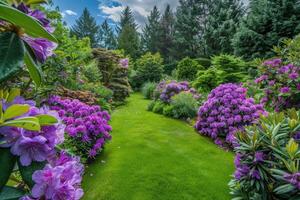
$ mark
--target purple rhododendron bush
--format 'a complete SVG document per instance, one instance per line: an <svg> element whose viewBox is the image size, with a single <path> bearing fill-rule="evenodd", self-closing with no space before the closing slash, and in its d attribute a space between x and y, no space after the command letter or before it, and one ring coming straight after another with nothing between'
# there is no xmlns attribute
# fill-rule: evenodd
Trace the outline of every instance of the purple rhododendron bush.
<svg viewBox="0 0 300 200"><path fill-rule="evenodd" d="M291 110L286 113L270 113L267 117L261 116L257 125L246 127L245 131L238 132L236 139L239 144L235 149L236 154L235 163L236 169L232 180L230 184L231 194L237 199L300 199L300 175L299 171L300 151L299 145L300 139L300 112L295 110Z"/></svg>
<svg viewBox="0 0 300 200"><path fill-rule="evenodd" d="M1 158L1 164L0 189L2 190L5 184L16 163L20 171L21 176L23 180L31 190L28 194L20 199L34 199L39 200L43 199L50 200L68 199L73 200L79 200L83 195L83 191L80 186L84 169L79 157L73 157L63 152L60 153L56 148L64 142L64 136L65 126L62 122L57 112L51 110L45 106L41 108L36 107L34 101L26 101L23 97L17 96L11 101L7 98L1 98L0 101L1 108L0 112L3 120L0 127L0 144Z"/></svg>
<svg viewBox="0 0 300 200"><path fill-rule="evenodd" d="M265 96L261 100L265 105L276 111L281 111L290 108L295 108L300 109L300 67L292 64L288 64L284 63L281 59L277 58L278 59L269 60L265 61L259 68L260 76L255 81L259 89L263 90Z"/></svg>
<svg viewBox="0 0 300 200"><path fill-rule="evenodd" d="M50 108L57 111L63 122L66 126L65 130L67 134L65 145L70 151L81 157L84 162L89 158L94 158L103 148L106 142L110 140L111 138L110 132L112 129L108 123L110 119L110 116L107 111L102 111L100 106L91 106L84 103L76 99L64 98L57 96L51 96L48 101Z"/></svg>
<svg viewBox="0 0 300 200"><path fill-rule="evenodd" d="M258 119L261 114L265 115L266 113L262 105L260 104L255 104L254 99L252 98L247 98L247 89L240 86L240 85L230 83L221 85L213 90L208 96L208 98L199 109L198 114L198 118L195 127L199 133L210 137L214 139L215 143L221 146L226 146L226 144L232 146L236 146L235 133L238 131L243 130L245 126L250 125L256 123ZM222 140L225 139L225 142Z"/></svg>

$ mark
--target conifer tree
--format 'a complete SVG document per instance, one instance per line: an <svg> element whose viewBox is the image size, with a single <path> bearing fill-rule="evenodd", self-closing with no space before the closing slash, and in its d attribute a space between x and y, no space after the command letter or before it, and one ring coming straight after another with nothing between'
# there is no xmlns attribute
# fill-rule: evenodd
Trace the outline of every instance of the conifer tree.
<svg viewBox="0 0 300 200"><path fill-rule="evenodd" d="M99 39L98 35L99 31L99 27L96 22L95 18L92 16L91 15L87 8L85 8L82 15L77 19L75 24L71 29L71 35L75 35L76 36L80 39L87 37L90 39L91 45L93 47L97 47L99 44Z"/></svg>
<svg viewBox="0 0 300 200"><path fill-rule="evenodd" d="M150 52L154 53L158 52L159 38L160 25L159 23L160 17L160 13L156 5L154 7L147 19L147 22L143 30L142 39L142 50L146 52Z"/></svg>
<svg viewBox="0 0 300 200"><path fill-rule="evenodd" d="M159 25L158 49L160 53L163 58L165 63L169 63L173 62L174 56L174 36L175 28L174 30L175 22L175 18L173 13L169 4L168 4L161 18Z"/></svg>
<svg viewBox="0 0 300 200"><path fill-rule="evenodd" d="M100 45L101 47L109 50L114 49L116 49L117 43L114 32L113 31L111 27L109 26L107 18L101 25L100 30Z"/></svg>
<svg viewBox="0 0 300 200"><path fill-rule="evenodd" d="M118 28L118 48L124 50L125 54L130 56L131 58L136 59L139 55L139 50L140 44L139 35L137 31L137 25L135 22L133 14L130 8L127 6L123 11L122 13L120 22Z"/></svg>
<svg viewBox="0 0 300 200"><path fill-rule="evenodd" d="M250 10L246 18L242 22L238 32L234 35L233 42L234 51L236 55L241 56L247 59L260 58L266 58L274 56L274 53L272 51L272 47L279 44L283 39L287 38L291 38L300 33L300 6L297 0L251 0L249 6Z"/></svg>

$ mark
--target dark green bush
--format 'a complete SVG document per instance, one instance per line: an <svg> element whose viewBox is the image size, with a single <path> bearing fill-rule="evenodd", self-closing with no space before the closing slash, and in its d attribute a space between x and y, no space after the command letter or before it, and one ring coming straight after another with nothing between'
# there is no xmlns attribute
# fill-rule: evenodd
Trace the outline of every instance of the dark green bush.
<svg viewBox="0 0 300 200"><path fill-rule="evenodd" d="M163 110L163 115L169 117L173 117L174 114L173 113L174 107L171 105L166 105Z"/></svg>
<svg viewBox="0 0 300 200"><path fill-rule="evenodd" d="M197 113L198 105L199 107L197 100L195 100L195 99L191 93L188 93L182 92L173 97L171 102L172 112L171 112L174 118L181 119L191 119L195 117L196 117ZM170 113L170 111L167 111L167 113Z"/></svg>
<svg viewBox="0 0 300 200"><path fill-rule="evenodd" d="M195 59L198 63L206 69L208 69L211 65L211 60L207 58L199 58Z"/></svg>
<svg viewBox="0 0 300 200"><path fill-rule="evenodd" d="M152 100L154 101L151 101L147 108L148 111L153 111L153 109L155 105L156 101Z"/></svg>
<svg viewBox="0 0 300 200"><path fill-rule="evenodd" d="M193 87L202 92L207 93L209 92L216 87L222 82L222 78L221 77L222 71L218 70L214 68L210 68L207 70L202 70L198 71L196 80L193 83Z"/></svg>
<svg viewBox="0 0 300 200"><path fill-rule="evenodd" d="M164 103L160 101L156 101L154 107L153 106L153 111L154 113L163 114L163 110L165 105Z"/></svg>
<svg viewBox="0 0 300 200"><path fill-rule="evenodd" d="M146 53L146 54L136 61L135 65L136 67L136 73L132 78L133 85L138 88L140 88L144 83L149 82L158 82L162 78L163 72L163 60L158 52L157 54Z"/></svg>
<svg viewBox="0 0 300 200"><path fill-rule="evenodd" d="M156 83L148 82L143 85L145 86L143 86L141 91L143 95L146 99L153 99L154 95L154 91L156 88L157 83L156 85Z"/></svg>
<svg viewBox="0 0 300 200"><path fill-rule="evenodd" d="M164 73L168 75L171 75L174 69L176 69L177 63L178 62L172 62L174 63L169 63L164 65Z"/></svg>
<svg viewBox="0 0 300 200"><path fill-rule="evenodd" d="M191 81L195 79L196 77L197 72L204 69L203 65L202 67L196 60L186 57L188 58L185 58L179 62L176 68L176 76L178 80L186 80Z"/></svg>

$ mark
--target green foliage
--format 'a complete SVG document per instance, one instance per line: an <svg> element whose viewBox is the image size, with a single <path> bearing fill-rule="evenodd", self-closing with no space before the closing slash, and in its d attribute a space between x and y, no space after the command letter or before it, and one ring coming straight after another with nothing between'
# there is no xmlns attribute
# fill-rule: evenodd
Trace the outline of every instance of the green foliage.
<svg viewBox="0 0 300 200"><path fill-rule="evenodd" d="M0 195L2 200L18 200L25 195L25 192L24 191L13 187L7 186L6 186L1 190L0 191Z"/></svg>
<svg viewBox="0 0 300 200"><path fill-rule="evenodd" d="M121 17L120 23L118 29L118 34L119 32L118 39L118 48L124 50L125 54L130 56L131 58L135 59L139 56L139 52L140 44L139 35L137 31L137 26L135 22L133 14L130 8L127 6L123 11Z"/></svg>
<svg viewBox="0 0 300 200"><path fill-rule="evenodd" d="M71 31L71 35L75 35L77 38L81 39L87 37L90 39L92 48L93 47L98 47L99 45L99 37L98 35L100 28L97 24L95 18L92 16L87 8L86 7L83 11L83 13L76 21L75 25L72 26Z"/></svg>
<svg viewBox="0 0 300 200"><path fill-rule="evenodd" d="M190 119L194 118L197 114L197 110L199 106L197 101L193 96L191 93L188 93L182 92L172 97L171 103L171 107L169 108L167 108L166 112L167 114L172 113L172 117L179 119ZM172 108L172 112L171 110Z"/></svg>
<svg viewBox="0 0 300 200"><path fill-rule="evenodd" d="M135 82L136 87L141 87L144 83L149 82L157 82L161 79L163 72L163 64L162 66L163 60L158 52L155 54L147 53L146 54L136 61L135 64L137 69L136 71L136 75L134 76L132 81Z"/></svg>
<svg viewBox="0 0 300 200"><path fill-rule="evenodd" d="M147 109L149 111L153 111L154 105L155 107L156 101L154 100L152 101L148 104Z"/></svg>
<svg viewBox="0 0 300 200"><path fill-rule="evenodd" d="M262 1L258 0L250 1L250 9L247 16L242 23L238 31L234 36L233 40L233 44L234 50L236 55L242 56L246 59L263 58L268 58L274 56L274 54L271 49L274 45L278 45L282 40L287 38L291 38L298 34L300 29L300 7L297 0L279 0L281 1L266 0Z"/></svg>
<svg viewBox="0 0 300 200"><path fill-rule="evenodd" d="M237 139L238 145L235 149L237 156L235 160L237 170L235 174L235 178L230 183L231 193L234 199L243 199L247 200L254 199L299 199L299 178L290 179L299 172L300 152L299 144L300 118L300 113L295 110L290 110L285 113L271 113L266 117L262 116L259 121L258 125L247 127L245 132L237 133ZM241 168L250 169L243 172L239 171ZM253 175L255 171L256 175L254 177Z"/></svg>
<svg viewBox="0 0 300 200"><path fill-rule="evenodd" d="M211 65L211 60L207 58L196 58L195 60L202 66L206 69L208 69Z"/></svg>
<svg viewBox="0 0 300 200"><path fill-rule="evenodd" d="M165 105L164 103L160 101L156 101L154 107L153 105L153 110L151 110L155 113L159 114L163 114L163 112Z"/></svg>
<svg viewBox="0 0 300 200"><path fill-rule="evenodd" d="M35 183L32 179L32 177L33 173L37 170L41 170L45 167L46 163L47 162L32 162L30 166L23 166L18 159L18 168L22 177L22 179L31 189L35 184Z"/></svg>
<svg viewBox="0 0 300 200"><path fill-rule="evenodd" d="M109 50L114 49L117 47L117 40L113 30L109 25L107 18L101 25L100 30L100 45L101 47Z"/></svg>
<svg viewBox="0 0 300 200"><path fill-rule="evenodd" d="M176 76L178 80L182 80L193 81L196 77L198 71L204 69L197 61L188 57L187 57L183 59L178 63L176 70Z"/></svg>
<svg viewBox="0 0 300 200"><path fill-rule="evenodd" d="M212 89L218 86L222 81L221 74L222 76L222 71L218 70L215 68L210 68L206 70L202 70L198 71L197 76L197 77L193 83L193 87L200 91L205 93L209 93Z"/></svg>
<svg viewBox="0 0 300 200"><path fill-rule="evenodd" d="M17 35L17 34L10 32L3 32L5 33L0 33L0 44L1 42L0 51L0 82L4 81L16 74L22 68L25 51L24 43L22 41Z"/></svg>
<svg viewBox="0 0 300 200"><path fill-rule="evenodd" d="M274 52L280 57L295 65L300 66L300 35L298 35L293 39L286 39L278 46L273 48Z"/></svg>
<svg viewBox="0 0 300 200"><path fill-rule="evenodd" d="M177 66L177 62L171 62L173 63L164 64L164 68L163 66L164 70L164 74L169 75L171 75L174 70L175 70Z"/></svg>
<svg viewBox="0 0 300 200"><path fill-rule="evenodd" d="M214 56L212 59L212 67L217 69L221 71L222 73L221 72L222 83L237 83L242 82L245 77L247 74L246 63L241 58L230 55L223 54L223 55L218 56Z"/></svg>
<svg viewBox="0 0 300 200"><path fill-rule="evenodd" d="M174 117L174 111L173 113L174 107L173 105L165 105L163 109L163 115L167 117Z"/></svg>
<svg viewBox="0 0 300 200"><path fill-rule="evenodd" d="M156 83L148 82L144 84L141 91L142 91L143 96L147 99L153 99L154 95L154 91L156 88L157 83L156 85Z"/></svg>
<svg viewBox="0 0 300 200"><path fill-rule="evenodd" d="M16 157L13 155L11 153L9 148L0 148L0 163L1 161L0 169L1 173L0 174L0 190L1 192L3 187L4 187L8 180L10 175L11 174L16 162Z"/></svg>
<svg viewBox="0 0 300 200"><path fill-rule="evenodd" d="M213 55L218 55L222 53L233 54L233 48L231 42L232 36L236 33L238 26L240 20L244 13L244 9L240 0L214 0L209 9L209 13L205 30L204 35L204 43L206 47L206 55L210 56Z"/></svg>
<svg viewBox="0 0 300 200"><path fill-rule="evenodd" d="M160 28L159 19L160 21L160 13L156 5L154 7L150 14L147 18L147 22L144 28L143 27L142 41L141 41L143 46L142 47L145 52L157 53L158 52Z"/></svg>

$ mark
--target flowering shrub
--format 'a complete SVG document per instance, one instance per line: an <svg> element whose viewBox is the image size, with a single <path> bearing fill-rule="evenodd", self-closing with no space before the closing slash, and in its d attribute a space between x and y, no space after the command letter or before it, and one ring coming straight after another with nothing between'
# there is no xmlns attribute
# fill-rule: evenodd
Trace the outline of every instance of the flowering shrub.
<svg viewBox="0 0 300 200"><path fill-rule="evenodd" d="M156 91L159 91L160 93L160 100L166 103L170 103L171 102L171 98L177 94L181 93L182 92L192 93L195 99L199 99L200 97L196 90L194 88L190 88L189 85L189 83L185 81L184 82L180 82L172 81L168 83L165 83L164 81L160 83L159 83L156 89Z"/></svg>
<svg viewBox="0 0 300 200"><path fill-rule="evenodd" d="M110 116L107 111L101 111L101 108L98 106L91 106L81 102L76 99L64 99L58 96L52 96L48 101L51 109L58 111L59 115L62 119L66 126L65 130L68 135L68 139L67 143L69 143L68 147L78 155L82 157L83 160L87 158L94 158L102 149L107 141L111 139L111 135L109 133L112 129L108 122L110 120Z"/></svg>
<svg viewBox="0 0 300 200"><path fill-rule="evenodd" d="M57 200L64 199L75 200L79 200L83 195L83 191L80 187L84 170L84 166L80 163L80 159L77 157L72 157L63 152L58 156L49 160L49 164L46 165L42 170L38 170L33 173L32 178L35 184L34 185L31 192L31 196L25 196L20 200L32 200L36 199Z"/></svg>
<svg viewBox="0 0 300 200"><path fill-rule="evenodd" d="M199 133L206 135L214 139L216 144L222 145L220 138L224 138L229 145L233 145L235 142L235 133L239 130L243 130L245 125L250 125L256 122L260 114L266 114L262 106L255 104L253 98L247 98L246 95L247 89L235 84L229 84L231 83L221 85L213 90L209 95L207 100L199 109L198 115L198 119L195 126Z"/></svg>
<svg viewBox="0 0 300 200"><path fill-rule="evenodd" d="M286 116L282 113L277 113L269 114L268 117L262 116L259 121L259 126L253 126L247 127L245 131L237 133L237 141L239 145L235 149L236 153L235 164L236 170L233 179L230 184L231 190L231 194L237 199L243 199L247 200L254 199L300 199L300 194L299 163L300 159L299 155L300 129L300 113L294 110L290 110Z"/></svg>
<svg viewBox="0 0 300 200"><path fill-rule="evenodd" d="M259 68L260 73L260 77L255 80L255 82L260 89L262 89L265 95L261 100L262 103L264 103L277 111L280 111L285 109L294 107L296 108L300 108L300 67L290 64L285 65L281 59L275 59L269 60L264 62Z"/></svg>

